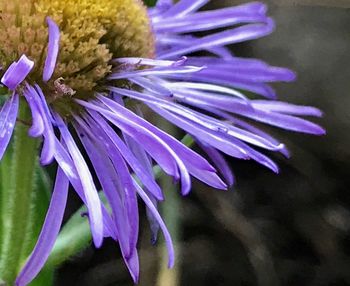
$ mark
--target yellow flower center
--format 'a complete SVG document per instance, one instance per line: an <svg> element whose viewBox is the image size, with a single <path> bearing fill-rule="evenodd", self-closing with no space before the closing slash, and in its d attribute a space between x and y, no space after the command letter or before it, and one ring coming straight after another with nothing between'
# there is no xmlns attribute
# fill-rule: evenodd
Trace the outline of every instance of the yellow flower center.
<svg viewBox="0 0 350 286"><path fill-rule="evenodd" d="M0 63L4 70L24 53L35 62L34 71L30 74L29 79L43 84L45 89L58 92L62 89L67 89L78 93L89 93L97 89L106 76L111 70L110 59L120 57L153 57L154 51L154 41L146 8L140 0L8 0L0 0ZM46 56L48 40L48 30L45 19L49 15L59 26L61 34L59 55L54 75L48 84L41 83L42 72Z"/></svg>

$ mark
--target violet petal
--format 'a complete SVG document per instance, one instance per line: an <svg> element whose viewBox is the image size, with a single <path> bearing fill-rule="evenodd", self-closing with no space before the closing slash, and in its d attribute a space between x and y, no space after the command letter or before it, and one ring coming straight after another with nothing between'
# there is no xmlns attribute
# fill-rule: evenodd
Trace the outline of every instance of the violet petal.
<svg viewBox="0 0 350 286"><path fill-rule="evenodd" d="M11 64L1 79L1 82L11 90L15 90L19 84L21 84L32 70L34 66L34 61L32 61L24 55L22 55L18 61Z"/></svg>
<svg viewBox="0 0 350 286"><path fill-rule="evenodd" d="M13 93L13 94L6 102L2 108L0 112L0 160L1 160L6 150L11 138L16 122L19 105L19 96L17 93Z"/></svg>
<svg viewBox="0 0 350 286"><path fill-rule="evenodd" d="M47 23L49 28L49 40L48 45L47 56L45 62L43 73L43 81L45 82L49 81L52 76L54 72L59 51L60 33L59 28L55 22L49 17L47 17L46 20Z"/></svg>
<svg viewBox="0 0 350 286"><path fill-rule="evenodd" d="M22 269L16 280L16 285L20 286L24 286L30 283L41 270L50 254L59 232L62 223L63 217L68 195L68 190L69 182L63 171L59 168L58 168L55 185L48 210L46 216L45 221L36 244L25 265Z"/></svg>
<svg viewBox="0 0 350 286"><path fill-rule="evenodd" d="M61 133L62 138L67 146L67 147L72 158L83 187L86 199L87 206L89 210L89 217L91 221L91 227L94 243L96 247L100 247L102 243L103 239L103 220L100 200L94 183L91 174L87 165L85 161L69 131L66 125L63 121L59 115L55 114L55 118L58 124L58 127Z"/></svg>

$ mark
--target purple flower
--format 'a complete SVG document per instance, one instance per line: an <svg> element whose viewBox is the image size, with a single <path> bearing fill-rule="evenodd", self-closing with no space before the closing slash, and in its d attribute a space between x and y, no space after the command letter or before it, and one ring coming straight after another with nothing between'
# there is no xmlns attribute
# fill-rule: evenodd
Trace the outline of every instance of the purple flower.
<svg viewBox="0 0 350 286"><path fill-rule="evenodd" d="M61 64L60 59L88 51L68 46L68 34L61 30L62 20L55 15L47 15L48 35L47 56L41 70L41 77L33 81L30 74L38 73L33 60L24 54L6 69L1 81L12 94L3 106L0 115L1 138L0 145L0 156L4 154L14 128L20 99L24 97L32 113L32 125L29 131L30 136L44 138L40 159L41 165L46 165L55 160L58 164L56 182L47 216L36 246L17 278L16 285L27 285L39 272L49 255L61 226L69 184L73 187L86 206L94 244L99 248L105 237L110 237L119 243L123 257L134 281L138 282L139 268L137 251L138 227L138 196L144 201L150 213L154 233L160 227L164 235L169 254L169 268L174 264L174 252L170 235L156 208L157 203L165 198L152 173L152 165L156 162L164 172L180 182L182 195L188 194L191 189L191 176L217 189L226 189L234 183L234 178L223 154L246 160L252 159L278 173L278 166L259 150L264 149L289 155L284 144L245 120L246 118L288 130L319 135L324 134L323 128L299 116L321 116L321 112L314 107L298 106L276 100L276 94L268 83L282 81L288 82L295 80L295 74L288 69L270 66L260 60L239 58L231 54L227 46L233 44L262 37L274 31L274 23L266 14L265 4L257 2L211 11L199 11L209 0L182 0L174 4L168 0L159 0L157 6L149 9L148 13L153 31L155 48L154 57L141 57L137 54L110 52L108 48L119 43L111 41L108 31L100 36L104 43L94 42L98 47L93 53L109 59L102 65L92 65L101 59L93 59L83 68L74 70L74 61ZM141 113L134 107L135 103L141 103L188 133L210 158L211 163L173 137L144 119ZM93 178L94 173L97 177L111 209L110 213L100 199ZM242 89L260 95L267 99L251 100L243 94ZM89 158L84 158L76 143L78 137ZM57 76L62 68L73 71L66 78ZM86 90L81 83L89 77L94 79ZM81 63L89 60L87 55L78 59ZM205 36L199 36L196 32L206 31ZM93 170L89 169L86 159L91 162ZM133 49L125 44L125 52ZM134 104L130 110L129 103Z"/></svg>

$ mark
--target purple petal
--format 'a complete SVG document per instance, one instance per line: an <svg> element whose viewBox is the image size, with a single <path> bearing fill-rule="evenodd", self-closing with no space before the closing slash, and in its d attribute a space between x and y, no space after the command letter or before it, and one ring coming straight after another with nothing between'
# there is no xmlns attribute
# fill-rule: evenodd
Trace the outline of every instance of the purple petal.
<svg viewBox="0 0 350 286"><path fill-rule="evenodd" d="M134 184L136 188L136 190L138 194L144 202L157 221L164 235L164 237L168 251L169 259L168 263L168 267L170 268L174 266L174 260L175 258L173 245L171 237L169 232L161 217L156 208L150 199L142 188L135 182Z"/></svg>
<svg viewBox="0 0 350 286"><path fill-rule="evenodd" d="M214 147L231 156L242 159L249 159L249 157L245 150L241 149L241 148L225 138L222 133L218 131L214 132L200 126L195 123L189 121L168 111L158 107L155 105L147 104L150 108L174 124L183 129L190 134L195 136L204 142Z"/></svg>
<svg viewBox="0 0 350 286"><path fill-rule="evenodd" d="M249 3L247 4L233 7L195 13L181 17L170 17L166 19L153 20L153 25L157 33L185 33L201 31L206 31L223 27L232 26L239 23L260 22L265 22L267 18L265 14L266 10L266 6L261 3Z"/></svg>
<svg viewBox="0 0 350 286"><path fill-rule="evenodd" d="M46 20L47 23L49 28L49 36L48 49L47 56L45 62L43 74L43 81L45 82L49 81L53 74L55 68L59 50L60 34L59 28L55 22L49 17L47 17Z"/></svg>
<svg viewBox="0 0 350 286"><path fill-rule="evenodd" d="M80 104L91 110L98 111L112 123L144 146L145 150L155 159L164 171L170 175L181 179L181 188L183 194L187 194L190 190L191 183L189 175L182 161L177 155L164 141L144 127L128 120L121 114L114 113L98 106L81 100L75 100Z"/></svg>
<svg viewBox="0 0 350 286"><path fill-rule="evenodd" d="M152 165L152 160L150 157L142 147L141 145L136 142L133 138L124 133L123 134L124 140L127 145L137 159L145 169L147 175L154 181L154 175ZM151 242L153 245L156 243L160 227L156 219L147 207L146 212L147 218L150 226L151 234ZM157 209L158 200L146 186L145 191L153 203ZM114 98L118 104L124 106L122 98L117 95L113 95ZM160 189L161 194L163 200L163 195ZM138 112L141 113L141 111Z"/></svg>
<svg viewBox="0 0 350 286"><path fill-rule="evenodd" d="M171 49L158 56L159 59L167 59L175 57L180 55L184 55L198 51L204 49L208 47L223 46L230 44L238 43L249 40L256 39L271 33L274 29L274 23L272 19L268 18L267 17L266 24L250 24L230 30L220 32L204 37L192 42L192 45L184 48L177 48Z"/></svg>
<svg viewBox="0 0 350 286"><path fill-rule="evenodd" d="M221 190L227 190L227 184L221 180L221 179L217 174L217 173L204 170L196 169L191 166L187 168L192 176L193 176L202 182L214 188Z"/></svg>
<svg viewBox="0 0 350 286"><path fill-rule="evenodd" d="M31 111L32 117L32 125L28 132L28 134L32 137L38 137L42 135L43 135L45 128L44 122L41 114L42 114L37 104L37 102L36 98L34 98L33 94L27 90L25 90L23 94L24 95L29 106Z"/></svg>
<svg viewBox="0 0 350 286"><path fill-rule="evenodd" d="M263 165L271 170L276 173L279 173L279 169L275 162L263 154L246 145L246 147L245 147L250 157L254 160L262 165Z"/></svg>
<svg viewBox="0 0 350 286"><path fill-rule="evenodd" d="M59 232L62 222L67 200L69 182L63 171L59 168L58 168L54 190L51 199L50 205L46 215L45 221L34 249L26 262L25 266L22 269L16 280L16 285L20 286L24 286L30 283L40 271L44 265L53 247Z"/></svg>
<svg viewBox="0 0 350 286"><path fill-rule="evenodd" d="M187 47L191 45L192 41L197 39L196 37L188 35L183 35L179 36L172 34L163 34L162 36L157 38L156 49L158 54L162 54L170 48L168 47L173 47L177 46L181 48ZM224 46L215 46L213 47L209 46L205 48L205 50L224 59L230 59L233 57L231 51L227 48Z"/></svg>
<svg viewBox="0 0 350 286"><path fill-rule="evenodd" d="M150 155L163 167L164 171L169 170L168 173L173 176L177 179L180 178L181 182L181 191L183 195L187 195L190 191L191 187L191 183L189 174L183 162L173 150L160 138L156 135L150 132L146 129L144 129L150 136L144 137L139 134L136 136L137 132L140 131L141 125L136 129L125 129L123 131L140 143L138 144L144 144L145 148ZM165 165L160 163L164 160L159 156L165 157L166 152L169 155L170 161L168 160L164 161L167 163L172 161L178 169L178 171L170 171ZM119 127L120 127L120 122L116 121L114 116L104 114L109 121ZM149 144L147 144L148 138L150 138Z"/></svg>
<svg viewBox="0 0 350 286"><path fill-rule="evenodd" d="M282 81L289 82L295 80L296 74L291 70L284 68L271 66L259 60L253 59L244 59L236 57L232 57L231 59L223 59L204 57L192 57L188 59L188 65L201 66L206 65L206 69L199 72L203 76L211 76L214 74L218 77L227 79L231 78L232 81L239 81L248 83L251 82L269 82Z"/></svg>
<svg viewBox="0 0 350 286"><path fill-rule="evenodd" d="M69 131L66 125L60 117L56 113L55 118L58 124L58 127L61 133L62 138L67 146L69 152L72 157L77 172L80 178L81 183L83 187L86 199L86 203L89 210L89 215L92 233L93 240L96 247L100 247L102 243L103 239L103 220L100 200L89 169L85 161Z"/></svg>
<svg viewBox="0 0 350 286"><path fill-rule="evenodd" d="M276 82L281 81L288 82L295 81L296 77L295 73L286 68L274 67L266 66L268 67L250 68L245 67L243 68L234 67L234 61L232 64L232 68L228 69L223 69L219 66L209 66L201 71L201 76L206 77L212 77L214 76L218 78L230 80L230 81L244 84L264 82Z"/></svg>
<svg viewBox="0 0 350 286"><path fill-rule="evenodd" d="M166 82L164 85L172 90L172 89L180 91L182 90L187 92L187 89L200 90L212 92L216 92L212 95L214 99L215 98L219 95L217 93L221 93L240 98L246 101L250 101L249 100L245 95L238 91L231 88L229 88L222 86L211 84L206 83L188 82Z"/></svg>
<svg viewBox="0 0 350 286"><path fill-rule="evenodd" d="M321 135L325 134L325 130L318 125L307 120L290 115L251 107L246 105L245 103L233 98L226 104L220 104L219 99L215 104L215 101L212 103L207 100L201 101L199 97L194 103L189 96L186 100L187 103L209 111L208 105L223 110L242 116L253 119L257 121L281 128L288 130L304 133L317 135ZM302 108L303 112L306 110Z"/></svg>
<svg viewBox="0 0 350 286"><path fill-rule="evenodd" d="M264 83L258 82L254 82L243 80L236 78L236 79L229 75L228 74L219 76L213 75L203 74L202 71L186 74L175 74L177 73L169 74L164 75L170 79L174 79L186 81L194 81L223 85L229 87L237 88L249 91L263 96L270 99L276 99L276 93L273 88L268 85Z"/></svg>
<svg viewBox="0 0 350 286"><path fill-rule="evenodd" d="M205 159L195 152L190 148L186 146L170 135L156 127L140 117L136 115L130 111L125 109L121 109L121 108L118 104L107 98L102 96L98 96L99 100L100 100L107 106L112 110L116 112L124 112L124 116L127 116L131 120L143 126L155 134L165 142L173 149L184 162L186 166L188 165L192 165L196 168L205 170L210 171L216 171Z"/></svg>
<svg viewBox="0 0 350 286"><path fill-rule="evenodd" d="M285 145L268 134L257 127L254 126L244 121L239 119L234 116L223 111L211 108L207 108L206 110L216 115L220 116L220 117L229 121L233 124L251 132L263 138L268 141L272 144L276 146L281 146L282 148L278 150L280 152L287 157L290 157L289 152Z"/></svg>
<svg viewBox="0 0 350 286"><path fill-rule="evenodd" d="M168 97L172 97L173 95L171 91L165 87L159 84L153 80L148 79L144 77L133 77L135 78L130 78L129 81L134 83L150 91L158 94L162 96Z"/></svg>
<svg viewBox="0 0 350 286"><path fill-rule="evenodd" d="M21 84L32 70L34 66L34 62L29 59L24 55L22 55L18 61L11 64L3 76L1 80L1 82L11 90L15 90L19 84Z"/></svg>
<svg viewBox="0 0 350 286"><path fill-rule="evenodd" d="M223 189L227 187L215 173L215 169L203 158L199 155L183 145L176 140L147 122L144 121L140 118L134 115L131 120L132 120L141 124L164 140L179 156L183 161L186 167L191 174L202 181L216 188ZM113 110L117 110L121 107L116 103L105 97L99 96L99 99L103 102ZM103 129L105 130L109 127L105 126L104 125Z"/></svg>
<svg viewBox="0 0 350 286"><path fill-rule="evenodd" d="M290 103L278 101L260 100L254 100L250 102L252 102L252 106L258 109L275 112L287 114L292 115L305 116L309 116L322 117L323 113L318 109L314 107L309 106L305 106L295 105Z"/></svg>
<svg viewBox="0 0 350 286"><path fill-rule="evenodd" d="M90 207L87 201L83 186L73 162L68 153L60 142L56 138L56 147L55 158L58 164L69 180L72 185L74 189L87 207L90 214L92 210L88 208ZM110 236L117 241L117 232L115 226L104 205L102 203L102 210L104 229L105 235Z"/></svg>
<svg viewBox="0 0 350 286"><path fill-rule="evenodd" d="M155 245L158 239L158 235L160 228L159 224L157 220L147 207L146 211L147 219L150 227L151 233L151 244L154 245ZM146 194L147 194L154 205L157 210L158 204L158 202L155 197L146 190L145 189Z"/></svg>
<svg viewBox="0 0 350 286"><path fill-rule="evenodd" d="M235 111L233 112L238 114L255 120L261 122L274 126L288 130L304 133L318 135L324 135L325 131L323 128L316 124L301 118L296 117L294 116L277 113L256 109L253 111L247 110Z"/></svg>
<svg viewBox="0 0 350 286"><path fill-rule="evenodd" d="M126 258L124 258L125 261L128 269L130 273L134 283L137 284L139 280L139 275L140 269L139 264L139 260L137 250L136 248L132 250L132 254L130 257Z"/></svg>
<svg viewBox="0 0 350 286"><path fill-rule="evenodd" d="M85 132L90 129L86 126L79 128L77 128L79 136L86 150L104 192L110 204L117 227L119 241L123 255L128 258L131 254L131 249L135 249L138 235L138 210L136 196L131 178L123 159L122 159L120 154L117 152L108 155L96 140L94 145ZM118 164L114 168L108 157L112 155L115 156L114 163ZM98 134L87 134L93 139ZM125 211L124 203L127 210ZM117 176L116 169L118 173Z"/></svg>
<svg viewBox="0 0 350 286"><path fill-rule="evenodd" d="M158 0L156 6L157 7L161 6L165 6L169 7L173 5L173 0Z"/></svg>
<svg viewBox="0 0 350 286"><path fill-rule="evenodd" d="M233 186L235 180L232 171L224 157L216 149L204 144L201 144L200 141L196 141L202 149L207 153L210 159L211 159L222 175L229 187Z"/></svg>
<svg viewBox="0 0 350 286"><path fill-rule="evenodd" d="M96 113L92 113L95 122L95 125L93 121L89 120L90 125L93 130L95 130L95 136L99 136L101 141L105 144L105 146L110 154L114 154L116 152L120 152L125 159L138 177L141 181L152 193L157 199L162 200L164 199L161 189L155 181L154 178L149 176L147 170L139 163L135 157L111 127ZM76 119L79 123L79 124L83 125L83 121ZM102 127L103 132L98 129Z"/></svg>
<svg viewBox="0 0 350 286"><path fill-rule="evenodd" d="M154 104L156 104L174 113L208 129L213 131L217 131L226 130L226 133L239 139L269 150L278 150L283 148L283 146L275 146L269 141L264 138L254 134L247 131L225 123L214 118L205 115L199 112L189 109L178 104L154 97L146 94L142 94L120 89L114 88L113 87L113 91L118 91L122 94ZM187 102L191 103L187 97Z"/></svg>
<svg viewBox="0 0 350 286"><path fill-rule="evenodd" d="M177 16L175 17L180 17L195 11L202 7L203 6L211 0L182 0L180 1L179 1L174 5L165 13L161 16L165 18L168 17L172 17Z"/></svg>
<svg viewBox="0 0 350 286"><path fill-rule="evenodd" d="M38 84L35 84L34 86L40 99L42 103L43 110L45 113L50 122L56 125L56 123L53 117L49 107L45 96L42 90Z"/></svg>
<svg viewBox="0 0 350 286"><path fill-rule="evenodd" d="M6 102L2 108L0 112L0 160L1 160L6 150L12 135L16 122L19 105L19 97L17 93L13 93L13 94Z"/></svg>
<svg viewBox="0 0 350 286"><path fill-rule="evenodd" d="M46 165L51 163L54 157L55 149L55 136L52 124L51 116L52 117L43 94L39 86L36 85L35 88L27 84L25 90L26 98L31 98L30 101L36 104L36 106L44 125L43 135L45 139L43 145L40 161L42 165ZM38 133L34 135L40 135L39 131Z"/></svg>
<svg viewBox="0 0 350 286"><path fill-rule="evenodd" d="M204 67L186 66L172 66L170 67L158 67L146 69L137 70L128 72L121 72L113 73L107 78L110 80L124 79L128 79L131 77L149 76L153 76L157 75L158 76L172 74L174 73L179 74L185 74L197 72L202 70L203 68Z"/></svg>
<svg viewBox="0 0 350 286"><path fill-rule="evenodd" d="M162 67L167 67L178 66L183 64L187 61L187 57L182 57L179 61L161 60L155 59L141 58L133 57L130 57L126 58L117 58L111 61L116 64L122 64L134 66L141 66Z"/></svg>

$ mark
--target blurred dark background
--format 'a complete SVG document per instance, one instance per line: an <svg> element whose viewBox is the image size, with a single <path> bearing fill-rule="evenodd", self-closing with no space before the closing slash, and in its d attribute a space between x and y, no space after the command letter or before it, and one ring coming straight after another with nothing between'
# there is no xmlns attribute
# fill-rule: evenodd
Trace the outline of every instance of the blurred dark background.
<svg viewBox="0 0 350 286"><path fill-rule="evenodd" d="M262 39L234 46L233 51L240 56L261 58L274 65L288 67L299 73L296 83L276 85L280 99L295 103L318 106L326 115L318 122L327 129L327 135L321 138L285 132L275 129L270 130L289 146L293 157L289 160L272 155L281 167L281 175L275 175L257 164L235 160L230 161L237 178L236 190L227 192L215 191L195 182L193 193L175 206L175 215L179 215L180 227L177 231L179 255L176 268L171 272L166 271L159 265L167 263L162 259L163 250L160 241L158 246L152 246L149 242L150 235L145 215L142 215L140 241L141 275L140 286L214 285L261 286L287 285L334 286L350 285L350 87L350 0L344 0L294 0L268 1L270 14L277 21L277 29L274 34ZM102 249L96 250L91 247L61 267L57 277L57 285L71 286L76 285L134 285L120 257L119 249L114 243L107 241ZM210 8L228 6L249 1L213 0Z"/></svg>

